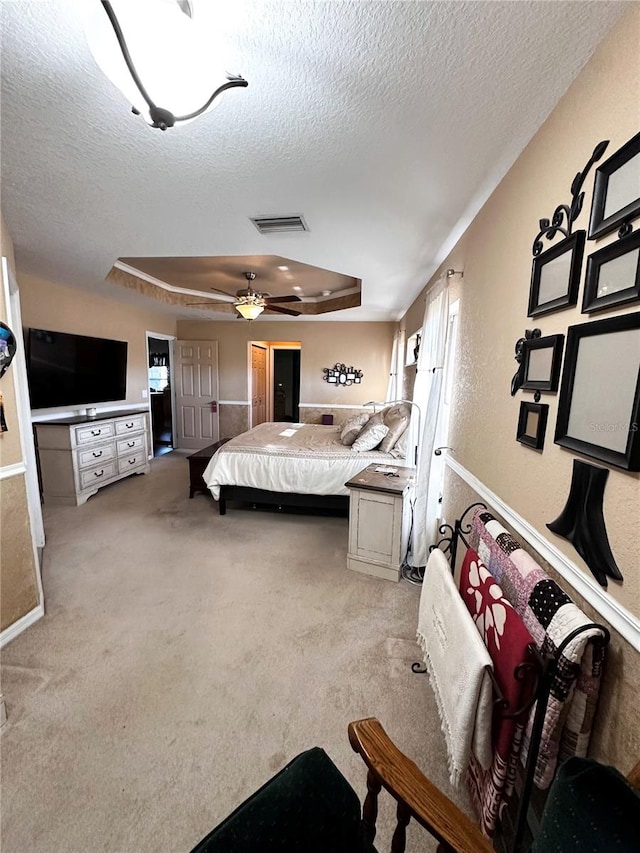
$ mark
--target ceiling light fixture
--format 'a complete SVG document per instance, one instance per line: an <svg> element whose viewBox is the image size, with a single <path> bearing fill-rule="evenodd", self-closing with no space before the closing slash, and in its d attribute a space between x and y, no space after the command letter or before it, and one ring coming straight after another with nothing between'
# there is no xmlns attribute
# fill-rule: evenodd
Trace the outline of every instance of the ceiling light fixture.
<svg viewBox="0 0 640 853"><path fill-rule="evenodd" d="M247 80L237 75L229 75L211 65L212 48L210 39L192 22L190 4L173 0L99 0L112 26L116 42L92 11L93 3L84 0L83 6L86 10L85 29L93 55L103 71L129 100L136 115L143 115L152 127L164 130L177 124L192 121L214 106L216 98L230 88L248 86ZM211 95L211 81L217 76L222 81ZM147 86L143 85L142 78L147 79Z"/></svg>
<svg viewBox="0 0 640 853"><path fill-rule="evenodd" d="M235 306L236 309L243 318L247 320L255 320L264 310L264 304L260 304L261 301L257 298L253 297L243 297Z"/></svg>

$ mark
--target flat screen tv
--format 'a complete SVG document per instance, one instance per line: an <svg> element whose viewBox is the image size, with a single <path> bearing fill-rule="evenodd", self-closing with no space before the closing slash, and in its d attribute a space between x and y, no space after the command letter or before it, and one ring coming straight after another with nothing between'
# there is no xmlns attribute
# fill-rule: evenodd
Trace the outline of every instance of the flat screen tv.
<svg viewBox="0 0 640 853"><path fill-rule="evenodd" d="M26 335L27 367L32 409L67 406L112 401L120 401L126 399L127 342L30 328Z"/></svg>

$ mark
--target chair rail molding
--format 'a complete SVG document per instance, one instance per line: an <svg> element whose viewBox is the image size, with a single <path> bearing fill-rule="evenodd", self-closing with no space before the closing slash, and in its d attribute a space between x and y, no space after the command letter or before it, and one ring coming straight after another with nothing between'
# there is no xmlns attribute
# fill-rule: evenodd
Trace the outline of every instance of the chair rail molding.
<svg viewBox="0 0 640 853"><path fill-rule="evenodd" d="M0 649L1 649L29 627L43 617L45 612L43 603L39 603L37 606L3 630L0 634Z"/></svg>
<svg viewBox="0 0 640 853"><path fill-rule="evenodd" d="M520 535L535 548L539 555L573 586L576 590L636 651L640 651L640 620L606 593L593 579L589 577L568 557L520 515L456 460L447 454L444 464L464 481Z"/></svg>

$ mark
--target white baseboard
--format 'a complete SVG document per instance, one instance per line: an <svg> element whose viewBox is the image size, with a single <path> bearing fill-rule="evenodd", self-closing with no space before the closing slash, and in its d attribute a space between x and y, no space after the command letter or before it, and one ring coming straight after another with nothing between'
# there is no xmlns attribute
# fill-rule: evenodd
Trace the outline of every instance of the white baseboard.
<svg viewBox="0 0 640 853"><path fill-rule="evenodd" d="M597 610L613 629L618 633L638 651L640 651L640 620L613 598L550 541L456 460L448 455L445 460L445 464L462 479L494 510L564 578L569 582L586 601Z"/></svg>
<svg viewBox="0 0 640 853"><path fill-rule="evenodd" d="M2 648L7 644L14 639L21 633L44 616L45 611L43 604L39 604L34 608L0 633L0 648Z"/></svg>

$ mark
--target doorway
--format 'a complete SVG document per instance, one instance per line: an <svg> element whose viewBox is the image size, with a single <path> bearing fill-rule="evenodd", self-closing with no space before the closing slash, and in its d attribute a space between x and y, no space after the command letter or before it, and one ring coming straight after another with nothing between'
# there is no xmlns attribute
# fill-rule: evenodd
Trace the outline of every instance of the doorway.
<svg viewBox="0 0 640 853"><path fill-rule="evenodd" d="M174 446L173 425L173 410L171 386L172 382L172 339L155 337L148 333L147 338L148 360L148 380L150 403L152 440L154 458L172 450Z"/></svg>
<svg viewBox="0 0 640 853"><path fill-rule="evenodd" d="M301 363L301 342L277 341L249 341L248 346L248 377L250 408L250 426L254 427L266 421L276 421L299 422L300 381Z"/></svg>
<svg viewBox="0 0 640 853"><path fill-rule="evenodd" d="M285 349L273 348L273 421L299 422L300 376L300 349Z"/></svg>

